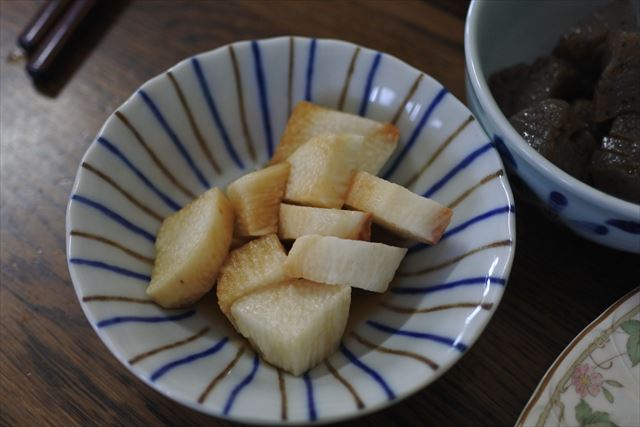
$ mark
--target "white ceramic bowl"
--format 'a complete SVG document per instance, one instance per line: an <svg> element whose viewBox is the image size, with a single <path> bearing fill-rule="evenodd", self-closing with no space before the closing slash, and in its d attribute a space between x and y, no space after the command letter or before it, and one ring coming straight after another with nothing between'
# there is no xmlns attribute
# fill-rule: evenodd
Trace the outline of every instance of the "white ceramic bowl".
<svg viewBox="0 0 640 427"><path fill-rule="evenodd" d="M557 218L579 235L606 246L640 254L640 206L606 194L570 176L530 147L510 124L499 108L490 92L487 79L493 72L520 62L532 63L535 58L550 53L560 35L573 24L607 2L606 0L570 0L541 2L537 0L522 0L518 1L473 1L468 12L465 31L465 43L467 96L470 107L487 133L491 135L502 155L511 178L519 179L533 192L539 203L552 217Z"/></svg>
<svg viewBox="0 0 640 427"><path fill-rule="evenodd" d="M70 273L83 310L92 326L117 358L138 377L163 394L194 409L224 418L255 423L323 423L356 416L387 406L426 386L452 366L477 339L500 302L513 258L515 234L512 197L499 156L467 109L436 81L393 57L345 42L288 37L236 43L188 59L146 83L110 117L85 155L75 182L67 215L67 250ZM388 294L353 300L351 322L353 333L346 334L339 350L325 362L299 378L286 375L260 360L220 314L212 295L190 310L163 310L150 302L145 294L154 254L154 238L162 219L211 186L226 187L232 180L266 163L284 128L292 106L303 99L384 121L395 120L401 131L400 148L382 174L402 184L432 160L410 187L447 205L455 203L453 220L443 240L435 247L414 247L400 269L404 272L422 272L397 278ZM256 159L249 154L249 143L255 148Z"/></svg>

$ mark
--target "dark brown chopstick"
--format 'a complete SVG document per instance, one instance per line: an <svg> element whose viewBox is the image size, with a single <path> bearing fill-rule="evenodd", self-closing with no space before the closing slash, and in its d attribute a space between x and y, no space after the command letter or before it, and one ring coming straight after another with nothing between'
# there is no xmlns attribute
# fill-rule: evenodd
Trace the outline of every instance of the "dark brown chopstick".
<svg viewBox="0 0 640 427"><path fill-rule="evenodd" d="M27 65L27 71L34 77L39 77L48 72L66 43L96 4L97 0L73 0L69 6L64 11L63 15L58 19L39 45Z"/></svg>
<svg viewBox="0 0 640 427"><path fill-rule="evenodd" d="M62 15L67 7L71 2L71 0L47 0L42 6L32 20L23 31L18 38L18 44L27 52L32 52L42 41L44 37L50 30L56 22Z"/></svg>

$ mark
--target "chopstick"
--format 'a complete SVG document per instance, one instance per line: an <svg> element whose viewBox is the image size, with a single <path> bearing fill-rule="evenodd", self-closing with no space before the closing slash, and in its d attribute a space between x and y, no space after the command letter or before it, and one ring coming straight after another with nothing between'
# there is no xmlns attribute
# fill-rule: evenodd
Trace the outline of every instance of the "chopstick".
<svg viewBox="0 0 640 427"><path fill-rule="evenodd" d="M60 17L69 4L71 0L49 0L42 5L38 12L20 35L18 39L18 44L27 52L31 52L39 45L46 34Z"/></svg>
<svg viewBox="0 0 640 427"><path fill-rule="evenodd" d="M48 73L52 68L58 56L64 48L70 38L96 4L98 0L50 0L33 22L24 32L25 40L35 51L27 64L27 71L34 77L40 77Z"/></svg>

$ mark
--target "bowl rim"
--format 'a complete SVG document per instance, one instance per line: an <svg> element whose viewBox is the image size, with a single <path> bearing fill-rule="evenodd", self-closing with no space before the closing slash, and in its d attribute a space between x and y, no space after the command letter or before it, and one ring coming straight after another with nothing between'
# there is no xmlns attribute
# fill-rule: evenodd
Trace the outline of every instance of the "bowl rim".
<svg viewBox="0 0 640 427"><path fill-rule="evenodd" d="M467 76L482 108L486 110L487 114L505 136L505 143L512 149L516 150L519 156L525 159L527 163L539 173L548 176L550 180L558 181L560 186L566 191L575 193L582 199L589 203L628 217L637 217L640 204L636 204L611 195L581 181L567 173L547 159L530 146L512 126L497 104L489 88L487 79L481 66L477 34L481 24L479 18L483 2L478 0L472 0L467 13L464 34L465 63Z"/></svg>
<svg viewBox="0 0 640 427"><path fill-rule="evenodd" d="M511 212L507 220L508 235L512 243L504 265L503 275L505 282L505 286L498 286L501 291L492 311L478 322L478 330L468 343L468 349L457 357L450 358L426 381L397 393L395 399L382 401L376 405L366 407L344 415L330 415L311 421L270 421L255 416L239 415L227 415L197 404L183 396L153 382L147 377L138 373L118 350L112 339L93 322L89 321L89 305L83 304L79 289L81 280L69 262L71 255L71 226L72 202L70 198L66 206L65 225L65 238L67 265L76 296L87 321L109 351L120 363L123 367L155 392L181 405L204 415L231 422L247 423L254 425L283 425L300 426L323 425L354 420L386 409L412 396L435 382L444 375L468 353L484 332L503 300L515 257L515 253L517 245L515 211ZM222 44L209 50L197 52L179 60L174 64L144 81L121 103L111 112L97 132L93 140L97 139L115 121L115 111L132 102L138 91L154 81L161 78L165 72L180 67L192 58L212 54L234 44L251 42L288 41L291 37L300 40L313 40L328 42L337 42L344 45L372 50L376 50L365 45L345 40L328 37L320 37L289 35L237 40ZM80 182L83 161L90 153L93 144L89 144L79 163L70 194L74 194ZM427 73L413 66L392 54L381 52L389 58L422 74L442 86L440 82ZM509 181L505 176L500 178L505 196L510 206L514 206L515 202ZM467 105L458 99L452 92L448 94L472 115ZM496 151L497 160L504 169L503 161ZM488 137L486 131L480 126L480 131Z"/></svg>

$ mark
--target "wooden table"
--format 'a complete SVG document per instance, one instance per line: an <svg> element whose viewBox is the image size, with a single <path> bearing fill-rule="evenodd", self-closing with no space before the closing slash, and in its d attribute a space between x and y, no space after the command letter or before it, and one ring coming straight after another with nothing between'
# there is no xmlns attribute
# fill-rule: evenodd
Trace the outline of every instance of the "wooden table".
<svg viewBox="0 0 640 427"><path fill-rule="evenodd" d="M0 425L232 425L180 406L137 380L107 350L84 317L69 278L65 256L65 209L80 158L109 114L142 83L187 56L238 40L287 34L344 39L390 53L427 72L464 100L463 74L464 70L463 31L467 2L463 0L399 1L194 1L179 3L172 1L113 2L76 44L59 81L36 89L24 71L23 63L8 60L18 34L37 8L38 2L2 0L0 4L1 199L0 216L1 260ZM515 262L505 295L486 331L465 357L434 384L388 409L346 424L356 426L415 426L512 425L547 368L569 341L604 309L639 283L640 258L594 245L547 221L529 206L519 202L517 214L517 248Z"/></svg>

